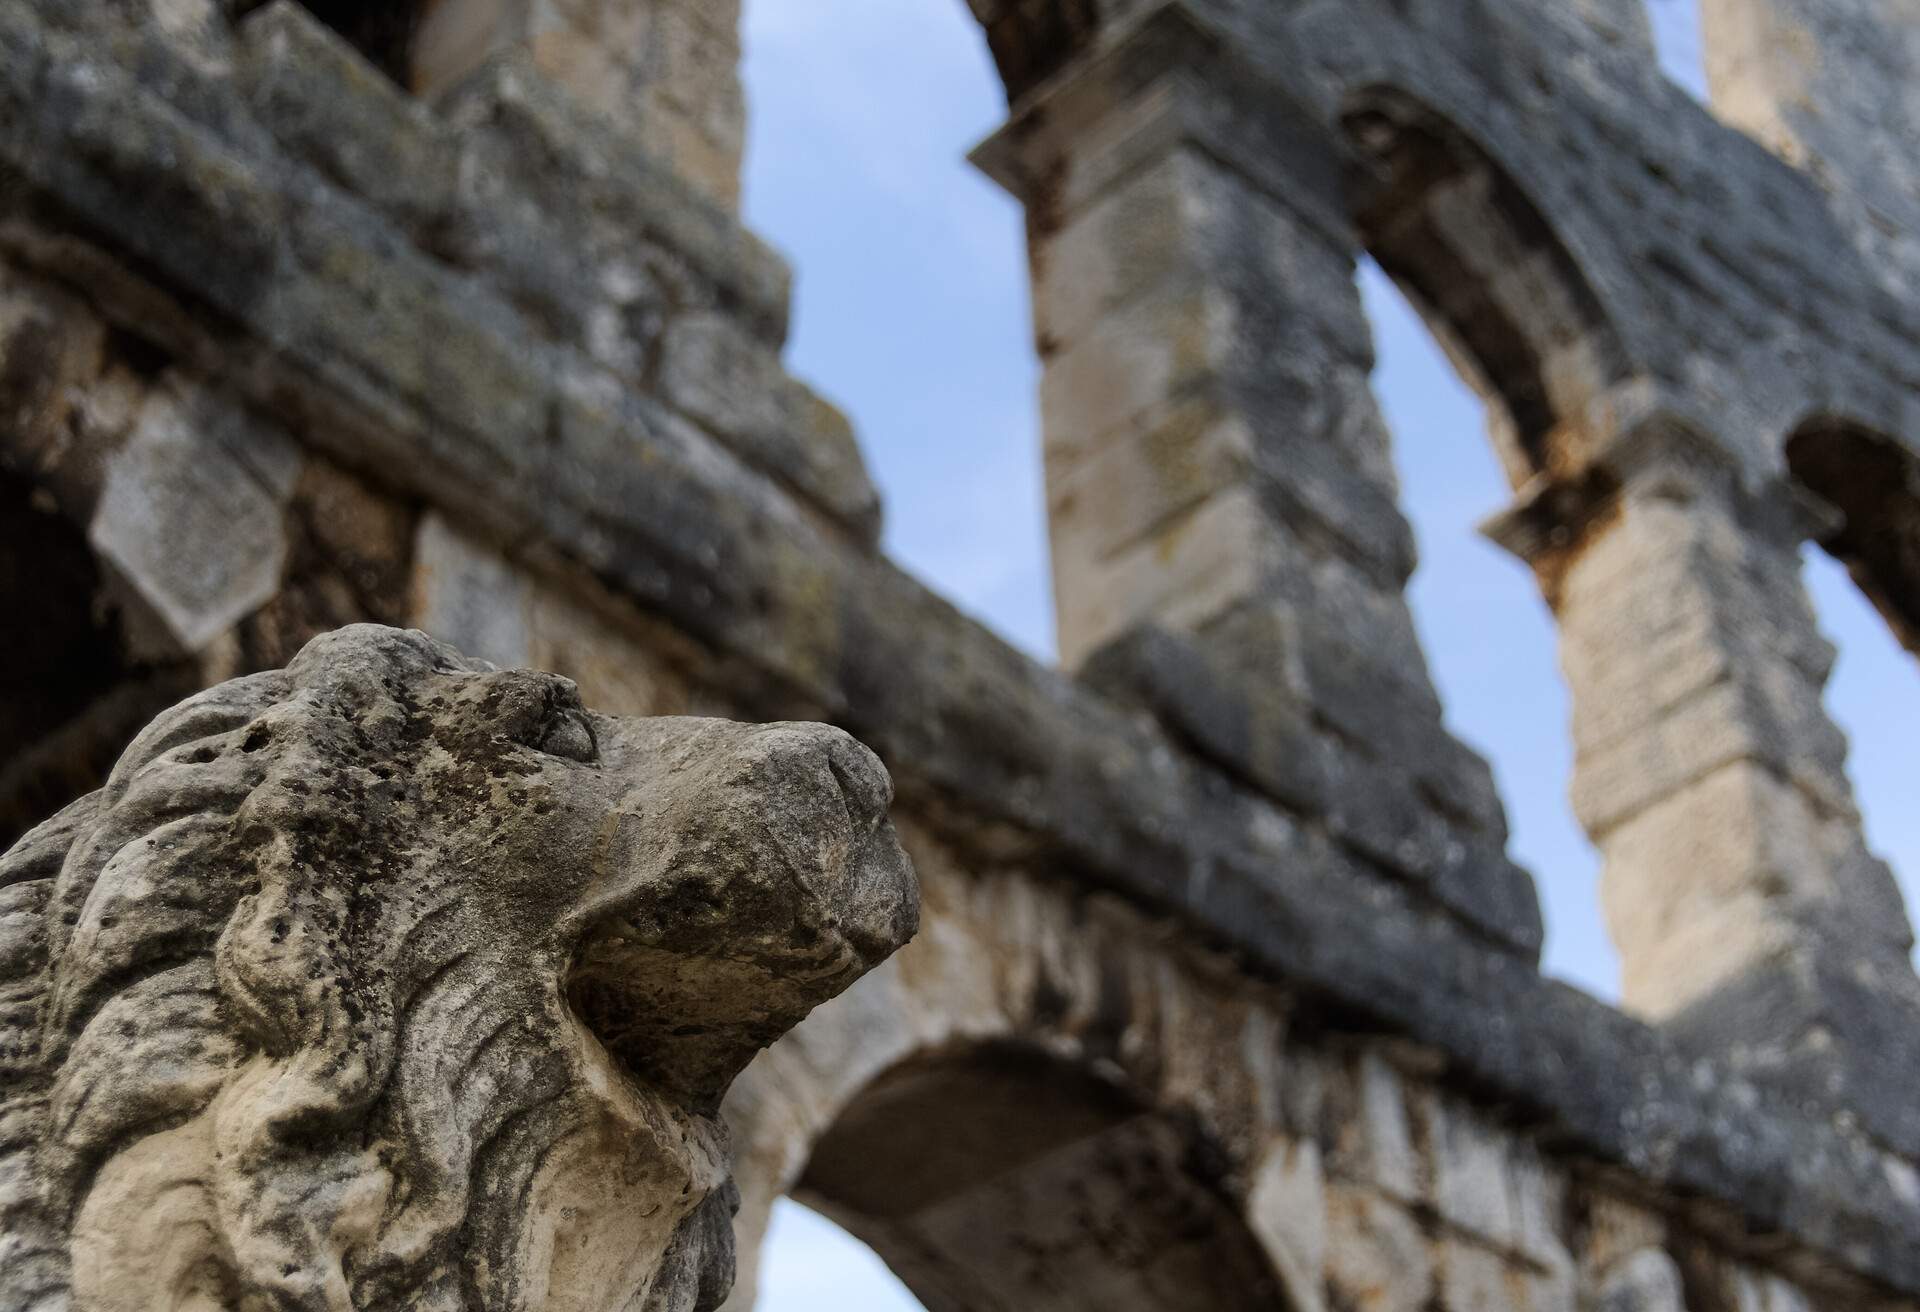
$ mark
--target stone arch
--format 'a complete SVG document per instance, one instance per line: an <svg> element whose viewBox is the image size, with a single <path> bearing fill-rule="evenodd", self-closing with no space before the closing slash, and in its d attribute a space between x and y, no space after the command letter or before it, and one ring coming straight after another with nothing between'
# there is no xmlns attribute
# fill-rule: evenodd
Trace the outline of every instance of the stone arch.
<svg viewBox="0 0 1920 1312"><path fill-rule="evenodd" d="M1014 101L1066 65L1077 51L1084 49L1098 32L1102 22L1099 0L966 0L982 28L1009 97Z"/></svg>
<svg viewBox="0 0 1920 1312"><path fill-rule="evenodd" d="M1467 381L1487 399L1502 460L1515 487L1541 472L1569 473L1587 462L1580 429L1587 407L1631 372L1629 352L1610 315L1555 227L1514 176L1458 121L1401 87L1376 83L1357 85L1344 96L1338 116L1339 132L1356 159L1351 194L1352 217L1364 247L1407 293Z"/></svg>
<svg viewBox="0 0 1920 1312"><path fill-rule="evenodd" d="M1787 437L1784 456L1793 479L1832 510L1816 534L1818 543L1846 567L1860 590L1882 614L1901 645L1920 656L1920 461L1910 447L1869 426L1838 415L1820 413L1804 421Z"/></svg>
<svg viewBox="0 0 1920 1312"><path fill-rule="evenodd" d="M1123 1086L1037 1046L989 1043L912 1059L887 1070L860 1091L817 1142L793 1194L871 1246L932 1312L985 1308L1103 1310L1111 1307L1259 1312L1290 1308L1270 1264L1217 1175L1226 1166L1217 1147L1192 1119L1162 1115ZM898 1164L894 1170L875 1171L876 1160Z"/></svg>
<svg viewBox="0 0 1920 1312"><path fill-rule="evenodd" d="M1208 957L1176 963L1149 919L1117 900L1090 898L1021 869L976 873L911 825L902 832L922 881L923 931L902 954L764 1054L737 1082L727 1101L740 1189L741 1274L729 1312L753 1306L756 1244L776 1199L790 1192L869 1244L934 1312L949 1308L1124 1308L1283 1312L1319 1305L1320 1259L1309 1250L1320 1228L1319 1200L1295 1201L1285 1188L1304 1148L1286 1127L1279 1069L1286 1024L1276 1000L1245 989Z"/></svg>

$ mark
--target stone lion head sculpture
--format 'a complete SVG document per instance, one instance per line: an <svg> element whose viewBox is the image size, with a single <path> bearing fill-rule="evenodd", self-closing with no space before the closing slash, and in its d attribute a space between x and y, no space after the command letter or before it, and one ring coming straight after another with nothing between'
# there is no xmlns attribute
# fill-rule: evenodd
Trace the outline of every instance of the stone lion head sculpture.
<svg viewBox="0 0 1920 1312"><path fill-rule="evenodd" d="M870 752L822 725L614 719L587 712L567 679L473 663L421 634L362 625L316 639L286 668L216 686L161 716L132 743L102 789L38 828L0 860L0 1308L155 1309L631 1309L646 1312L714 1307L732 1282L731 1187L718 1099L752 1055L905 942L918 917L913 875L886 819L891 784Z"/></svg>

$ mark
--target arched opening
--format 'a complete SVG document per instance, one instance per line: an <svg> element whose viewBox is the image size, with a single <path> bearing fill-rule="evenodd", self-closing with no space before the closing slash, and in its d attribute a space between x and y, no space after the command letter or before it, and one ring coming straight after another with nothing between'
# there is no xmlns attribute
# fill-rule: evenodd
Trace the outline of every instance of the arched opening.
<svg viewBox="0 0 1920 1312"><path fill-rule="evenodd" d="M748 0L743 15L744 76L750 112L744 191L746 224L780 248L797 271L788 367L850 413L886 509L884 545L888 555L1029 653L1050 658L1054 640L1023 221L1019 205L964 161L966 152L1005 118L1005 100L978 25L962 5L946 0L880 5L834 0Z"/></svg>
<svg viewBox="0 0 1920 1312"><path fill-rule="evenodd" d="M1569 691L1556 657L1557 631L1534 571L1461 527L1495 517L1512 499L1558 478L1577 483L1590 457L1582 419L1589 403L1629 372L1626 353L1603 307L1553 228L1510 174L1461 128L1398 88L1370 87L1349 95L1339 126L1360 162L1353 184L1353 214L1371 260L1363 260L1361 283L1378 359L1372 383L1392 431L1402 507L1415 528L1421 562L1407 591L1450 725L1486 754L1496 773L1511 829L1509 851L1534 874L1548 930L1542 969L1610 1000L1620 996L1619 959L1597 908L1598 855L1568 802L1574 756ZM1497 467L1473 430L1487 432Z"/></svg>
<svg viewBox="0 0 1920 1312"><path fill-rule="evenodd" d="M789 1198L776 1201L759 1257L760 1296L755 1305L756 1312L838 1312L852 1307L864 1312L923 1312L923 1306L871 1249L823 1215Z"/></svg>
<svg viewBox="0 0 1920 1312"><path fill-rule="evenodd" d="M1837 513L1820 538L1820 545L1845 567L1862 593L1873 603L1903 646L1920 656L1920 462L1908 448L1859 426L1832 419L1818 419L1803 426L1787 443L1787 460L1793 477Z"/></svg>
<svg viewBox="0 0 1920 1312"><path fill-rule="evenodd" d="M1920 680L1915 680L1912 656L1894 641L1884 621L1837 560L1811 547L1805 553L1807 583L1823 633L1837 646L1838 656L1825 691L1827 710L1848 738L1847 767L1861 814L1867 847L1889 864L1904 894L1910 919L1920 904L1920 811L1911 804L1912 725L1920 724Z"/></svg>
<svg viewBox="0 0 1920 1312"><path fill-rule="evenodd" d="M1464 530L1504 506L1508 487L1492 447L1476 437L1490 423L1486 399L1463 376L1459 354L1447 351L1424 317L1377 264L1363 264L1360 281L1378 357L1373 384L1391 430L1404 510L1419 542L1420 565L1408 585L1408 597L1450 727L1491 762L1507 810L1511 858L1534 873L1547 929L1541 969L1605 999L1619 997L1619 960L1597 909L1598 855L1575 819L1566 794L1572 764L1567 687L1556 666L1554 621L1527 566L1480 535Z"/></svg>
<svg viewBox="0 0 1920 1312"><path fill-rule="evenodd" d="M1418 303L1461 372L1489 402L1493 433L1510 481L1518 487L1534 474L1571 472L1584 462L1576 419L1586 404L1627 373L1626 358L1604 309L1545 218L1511 176L1455 125L1398 88L1370 87L1349 94L1341 116L1341 131L1364 165L1354 189L1353 213L1367 251Z"/></svg>
<svg viewBox="0 0 1920 1312"><path fill-rule="evenodd" d="M1823 417L1802 426L1787 443L1788 468L1797 482L1817 497L1828 514L1816 543L1805 551L1807 582L1823 632L1839 652L1824 693L1827 709L1848 738L1848 766L1868 846L1890 865L1905 894L1910 915L1920 903L1920 817L1910 803L1911 726L1920 721L1920 680L1914 679L1914 656L1920 656L1920 462L1901 444L1860 425Z"/></svg>
<svg viewBox="0 0 1920 1312"><path fill-rule="evenodd" d="M1155 1113L1120 1090L1034 1050L998 1046L903 1064L872 1082L845 1108L817 1144L794 1195L867 1243L931 1312L1112 1312L1116 1309L1200 1312L1274 1312L1289 1306L1267 1259L1225 1192L1224 1165L1198 1130Z"/></svg>
<svg viewBox="0 0 1920 1312"><path fill-rule="evenodd" d="M82 531L57 511L28 477L0 468L0 601L10 621L8 642L0 643L0 850L5 850L26 830L101 783L127 741L155 713L193 687L193 672L180 662L144 661L134 654L122 613L104 588L100 567Z"/></svg>

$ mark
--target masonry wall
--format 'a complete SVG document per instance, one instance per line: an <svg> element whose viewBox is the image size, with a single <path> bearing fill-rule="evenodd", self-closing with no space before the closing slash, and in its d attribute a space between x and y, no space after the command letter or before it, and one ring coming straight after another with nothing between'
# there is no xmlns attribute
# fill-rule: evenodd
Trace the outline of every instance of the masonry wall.
<svg viewBox="0 0 1920 1312"><path fill-rule="evenodd" d="M168 691L283 662L310 635L359 618L425 626L480 656L568 673L607 711L834 719L886 756L931 908L921 942L750 1071L734 1099L749 1236L778 1191L801 1188L886 1252L938 1306L1181 1306L1182 1271L1252 1262L1246 1305L1345 1308L1891 1309L1920 1297L1920 1185L1899 1033L1864 1073L1820 1092L1540 979L1538 914L1482 763L1447 738L1404 621L1406 553L1347 274L1363 234L1416 278L1475 271L1472 249L1436 265L1425 229L1511 238L1533 280L1452 307L1508 417L1501 439L1523 497L1504 533L1535 557L1579 651L1581 599L1672 505L1721 507L1722 520L1683 515L1698 552L1651 554L1693 588L1728 561L1785 627L1752 629L1732 592L1699 639L1762 707L1816 708L1824 651L1792 608L1790 504L1726 470L1781 471L1783 451L1751 433L1622 500L1619 477L1665 466L1620 453L1705 405L1633 366L1648 349L1645 296L1571 219L1540 233L1537 208L1572 176L1461 109L1442 62L1401 61L1440 11L1279 32L1249 12L1159 12L1100 46L1076 83L1009 85L1055 110L1045 131L1015 125L996 170L1022 186L1066 159L1066 187L1034 193L1059 547L1109 532L1065 612L1086 620L1082 679L1033 666L876 554L879 507L846 421L781 370L788 272L731 213L730 191L676 137L685 99L634 116L663 135L623 131L621 97L653 94L639 64L553 62L520 27L423 101L291 0L238 15L188 3L107 12L29 0L1 16L0 171L0 443L37 543L68 560L45 630L100 659L74 667L76 713L15 743L72 787ZM989 1186L954 1173L934 1197L874 1197L833 1163L903 1149L883 1108L900 1089L937 1131L1039 1062L1063 1127ZM1221 88L1281 125L1300 104L1269 86L1281 46L1319 32L1322 104L1396 70L1494 144L1466 149L1392 95L1352 99L1345 129L1377 154L1376 188L1348 198L1335 136L1282 137L1284 167L1232 151L1248 121L1217 112ZM1846 799L1819 793L1835 758L1762 734L1685 785L1773 816L1827 855L1853 859ZM1560 105L1594 172L1627 187L1706 164L1617 111L1632 31L1610 35ZM1737 152L1731 186L1790 197L1757 221L1785 267L1827 221L1785 172L1691 119L1679 131ZM1141 552L1171 513L1207 516L1217 593L1197 612ZM1099 1220L1052 1235L1037 1266L1002 1261L1034 1232L990 1225L1102 1180ZM1138 397L1074 381L1080 360L1172 359ZM1005 67L1071 63L1065 53L984 13ZM1108 1222L1133 1237L1119 1295L1089 1281ZM1062 499L1104 477L1130 521L1079 520ZM1849 283L1840 259L1810 279L1901 324L1904 306ZM1720 398L1740 376L1724 361L1689 374ZM1528 305L1566 350L1556 357L1523 332ZM1536 51L1587 50L1549 17ZM1394 188L1438 159L1447 189ZM22 816L50 800L0 774ZM1709 210L1675 198L1665 216L1704 227ZM1624 131L1631 168L1593 162ZM1303 361L1291 391L1260 360ZM1903 983L1853 977L1869 1001ZM1557 548L1608 525L1576 559Z"/></svg>

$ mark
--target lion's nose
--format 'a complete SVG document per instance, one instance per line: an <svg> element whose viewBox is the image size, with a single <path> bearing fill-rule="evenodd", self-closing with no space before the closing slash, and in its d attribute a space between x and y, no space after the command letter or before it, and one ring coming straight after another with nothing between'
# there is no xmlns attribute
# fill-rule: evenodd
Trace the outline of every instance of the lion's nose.
<svg viewBox="0 0 1920 1312"><path fill-rule="evenodd" d="M887 818L893 792L890 777L874 753L842 730L814 723L786 723L763 726L761 747L775 766L765 777L782 781L783 801L797 816L818 815L825 805L845 810L845 845L809 873L822 884L816 889L842 937L869 966L884 958L910 937L918 923L918 889L910 865ZM829 788L837 797L820 796Z"/></svg>
<svg viewBox="0 0 1920 1312"><path fill-rule="evenodd" d="M825 740L822 745L828 767L839 785L848 805L849 813L857 819L872 823L885 817L892 800L893 791L890 777L873 752L841 730L818 725Z"/></svg>
<svg viewBox="0 0 1920 1312"><path fill-rule="evenodd" d="M912 867L887 818L892 783L877 757L841 730L810 723L747 725L711 720L602 721L599 726L607 772L633 780L607 833L603 867L612 873L609 892L562 928L580 941L567 986L576 1013L622 1065L655 1084L714 1101L755 1052L907 942L917 927L920 901Z"/></svg>

